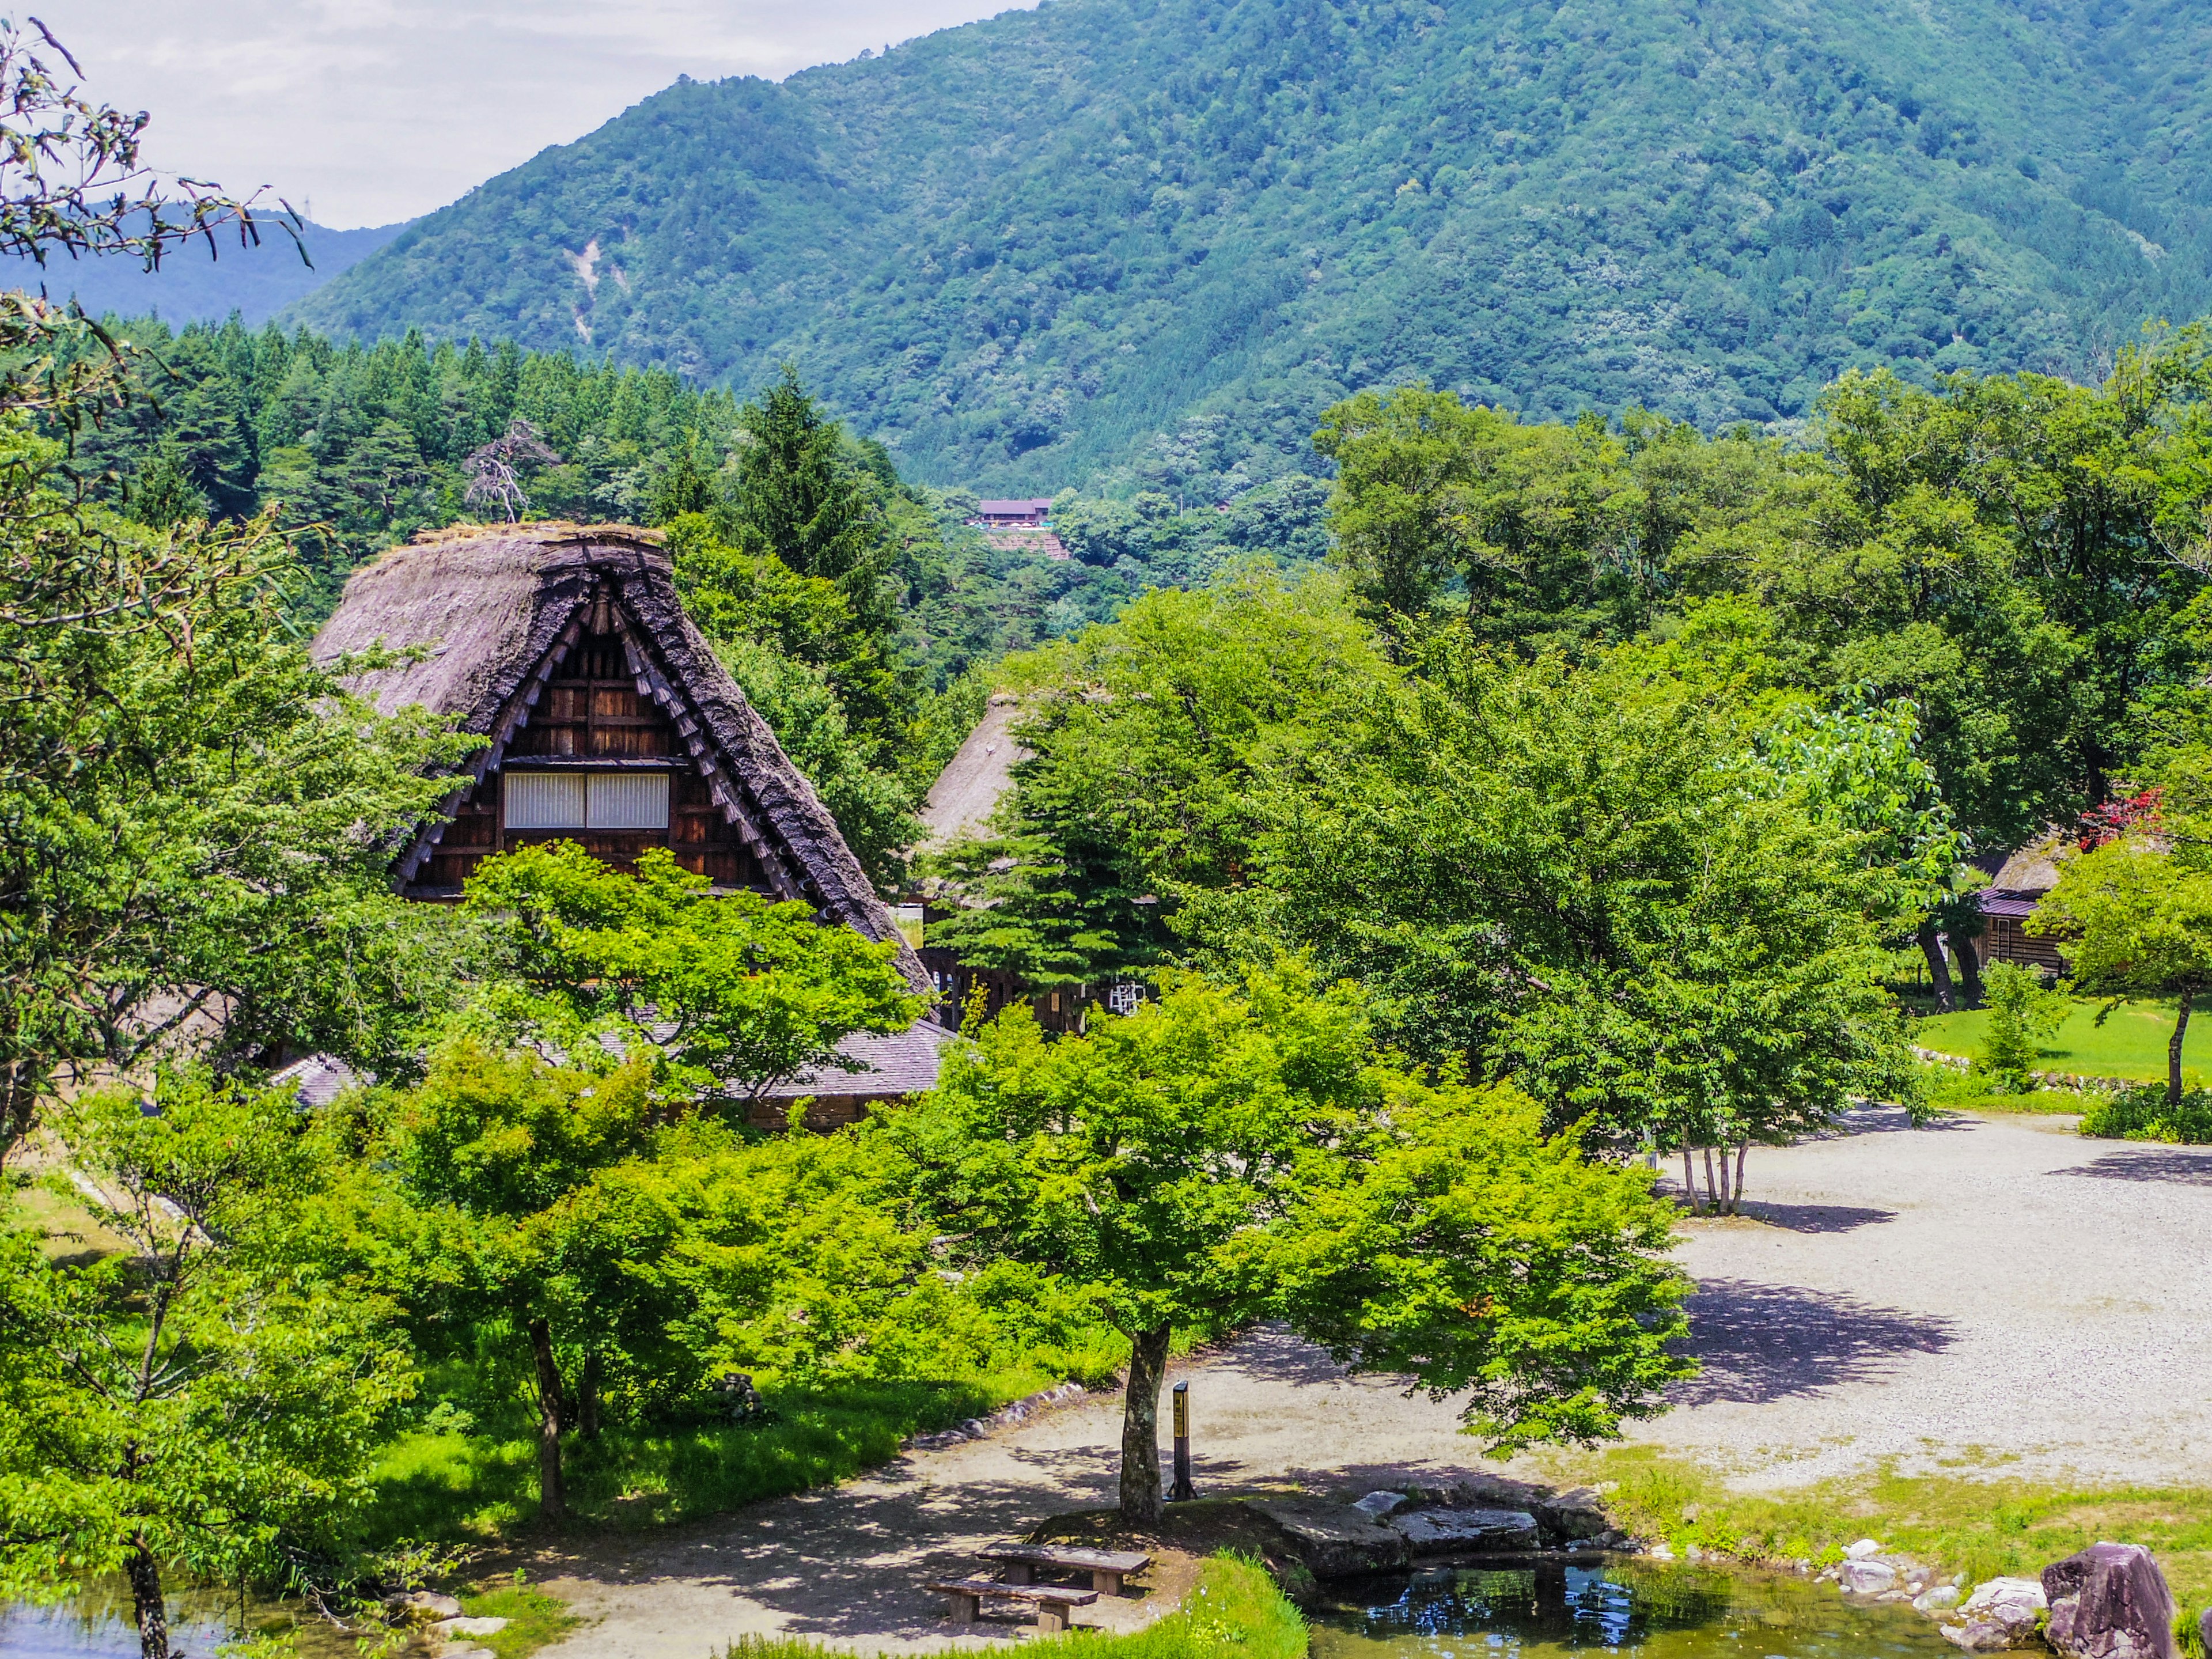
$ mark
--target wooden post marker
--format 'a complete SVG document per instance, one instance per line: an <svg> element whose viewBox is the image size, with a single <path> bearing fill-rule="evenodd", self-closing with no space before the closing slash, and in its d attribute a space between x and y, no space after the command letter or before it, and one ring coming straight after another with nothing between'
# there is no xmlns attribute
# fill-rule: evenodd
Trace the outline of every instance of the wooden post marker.
<svg viewBox="0 0 2212 1659"><path fill-rule="evenodd" d="M1186 1502L1196 1498L1190 1472L1188 1382L1176 1383L1172 1391L1174 1442L1173 1482L1169 1496L1170 1502Z"/></svg>

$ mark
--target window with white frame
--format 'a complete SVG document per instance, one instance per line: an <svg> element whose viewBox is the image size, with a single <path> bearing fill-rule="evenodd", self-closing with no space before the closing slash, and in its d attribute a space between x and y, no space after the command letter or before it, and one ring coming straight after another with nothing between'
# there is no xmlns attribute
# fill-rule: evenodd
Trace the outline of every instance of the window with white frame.
<svg viewBox="0 0 2212 1659"><path fill-rule="evenodd" d="M511 830L633 830L667 828L670 814L670 779L666 772L632 773L531 772L517 771L506 774L506 825Z"/></svg>

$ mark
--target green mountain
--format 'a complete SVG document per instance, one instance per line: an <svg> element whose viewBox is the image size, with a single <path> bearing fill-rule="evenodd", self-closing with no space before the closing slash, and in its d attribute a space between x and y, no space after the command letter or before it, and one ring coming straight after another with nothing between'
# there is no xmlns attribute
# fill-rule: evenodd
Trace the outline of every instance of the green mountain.
<svg viewBox="0 0 2212 1659"><path fill-rule="evenodd" d="M1647 404L1712 426L1800 416L1823 383L1847 366L1889 363L1917 381L1949 368L2032 368L2087 377L2149 317L2193 315L2212 303L2211 0L1053 0L784 81L680 82L574 144L549 150L414 227L289 313L337 334L504 337L752 388L787 359L915 477L1035 494L1119 466L1160 489L1222 492L1301 466L1316 414L1352 389L1417 378L1539 416Z"/></svg>

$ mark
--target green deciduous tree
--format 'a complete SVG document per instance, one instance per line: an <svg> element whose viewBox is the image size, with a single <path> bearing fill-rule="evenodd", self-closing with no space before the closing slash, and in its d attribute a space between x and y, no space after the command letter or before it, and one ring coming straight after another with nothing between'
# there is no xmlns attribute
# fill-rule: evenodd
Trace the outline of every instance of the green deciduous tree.
<svg viewBox="0 0 2212 1659"><path fill-rule="evenodd" d="M648 849L631 875L615 872L569 842L529 847L481 862L465 888L465 908L497 922L511 951L507 966L534 998L511 1011L565 1044L579 1033L606 1032L628 1047L658 1052L683 1090L710 1090L748 1101L765 1087L833 1059L837 1043L853 1032L904 1030L924 1010L893 962L895 945L873 944L849 927L821 925L805 903L778 903L750 890L715 895L706 879L683 870L666 849Z"/></svg>
<svg viewBox="0 0 2212 1659"><path fill-rule="evenodd" d="M2183 1043L2195 1000L2212 986L2212 875L2183 862L2140 835L2130 835L2062 860L2058 882L2027 922L2029 931L2064 941L2078 987L2092 993L2176 996L2177 1021L2168 1048L2167 1100L2175 1108L2181 1101Z"/></svg>
<svg viewBox="0 0 2212 1659"><path fill-rule="evenodd" d="M168 1073L147 1105L124 1090L83 1095L53 1113L58 1154L80 1180L53 1179L57 1198L86 1215L85 1249L58 1253L15 1216L0 1247L8 1260L0 1287L0 1580L9 1592L46 1598L70 1593L96 1574L120 1571L128 1581L145 1659L167 1659L164 1574L222 1582L258 1581L326 1596L358 1548L349 1528L371 1497L368 1477L384 1414L413 1392L414 1372L387 1304L318 1267L325 1253L305 1232L321 1193L343 1172L302 1119L289 1090L261 1091Z"/></svg>
<svg viewBox="0 0 2212 1659"><path fill-rule="evenodd" d="M1349 988L1316 995L1300 969L1253 974L1239 994L1187 979L1136 1013L1048 1044L1025 1009L1012 1009L979 1032L974 1050L951 1058L937 1094L890 1117L884 1130L910 1162L915 1198L970 1260L1024 1262L1083 1290L1130 1341L1119 1505L1133 1522L1156 1518L1161 1500L1156 1413L1172 1336L1275 1310L1362 1368L1408 1371L1441 1395L1471 1389L1468 1416L1501 1446L1599 1437L1656 1405L1657 1389L1680 1371L1662 1346L1680 1328L1680 1279L1656 1260L1668 1233L1644 1176L1590 1165L1571 1144L1544 1141L1533 1109L1515 1100L1425 1085L1373 1049L1359 996Z"/></svg>
<svg viewBox="0 0 2212 1659"><path fill-rule="evenodd" d="M411 1047L410 1019L441 1000L452 971L444 919L398 901L387 883L390 836L433 809L442 786L426 772L464 746L416 713L386 720L346 697L336 681L344 665L315 665L283 613L298 562L266 523L212 529L196 524L158 538L77 506L56 489L52 447L0 428L0 1149L21 1137L59 1075L74 1067L131 1068L187 1030L199 1051L223 1066L252 1060L275 1043L326 1047L374 1066L391 1064Z"/></svg>

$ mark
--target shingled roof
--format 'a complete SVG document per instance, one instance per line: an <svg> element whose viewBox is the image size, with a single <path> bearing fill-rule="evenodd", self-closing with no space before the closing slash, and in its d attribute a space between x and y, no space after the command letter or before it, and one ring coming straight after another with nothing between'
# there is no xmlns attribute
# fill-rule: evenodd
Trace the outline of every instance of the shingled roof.
<svg viewBox="0 0 2212 1659"><path fill-rule="evenodd" d="M803 901L873 940L896 944L901 968L917 991L929 989L929 977L854 859L830 813L680 605L668 556L653 533L629 526L534 524L442 532L390 550L353 576L313 648L319 661L382 647L422 650L418 659L354 675L349 687L386 714L418 703L487 741L468 763L447 811L495 766L529 719L563 653L581 637L596 606L609 602L640 698L650 697L674 724L718 804L780 897ZM398 878L409 882L435 846L443 823L427 823L398 859Z"/></svg>

